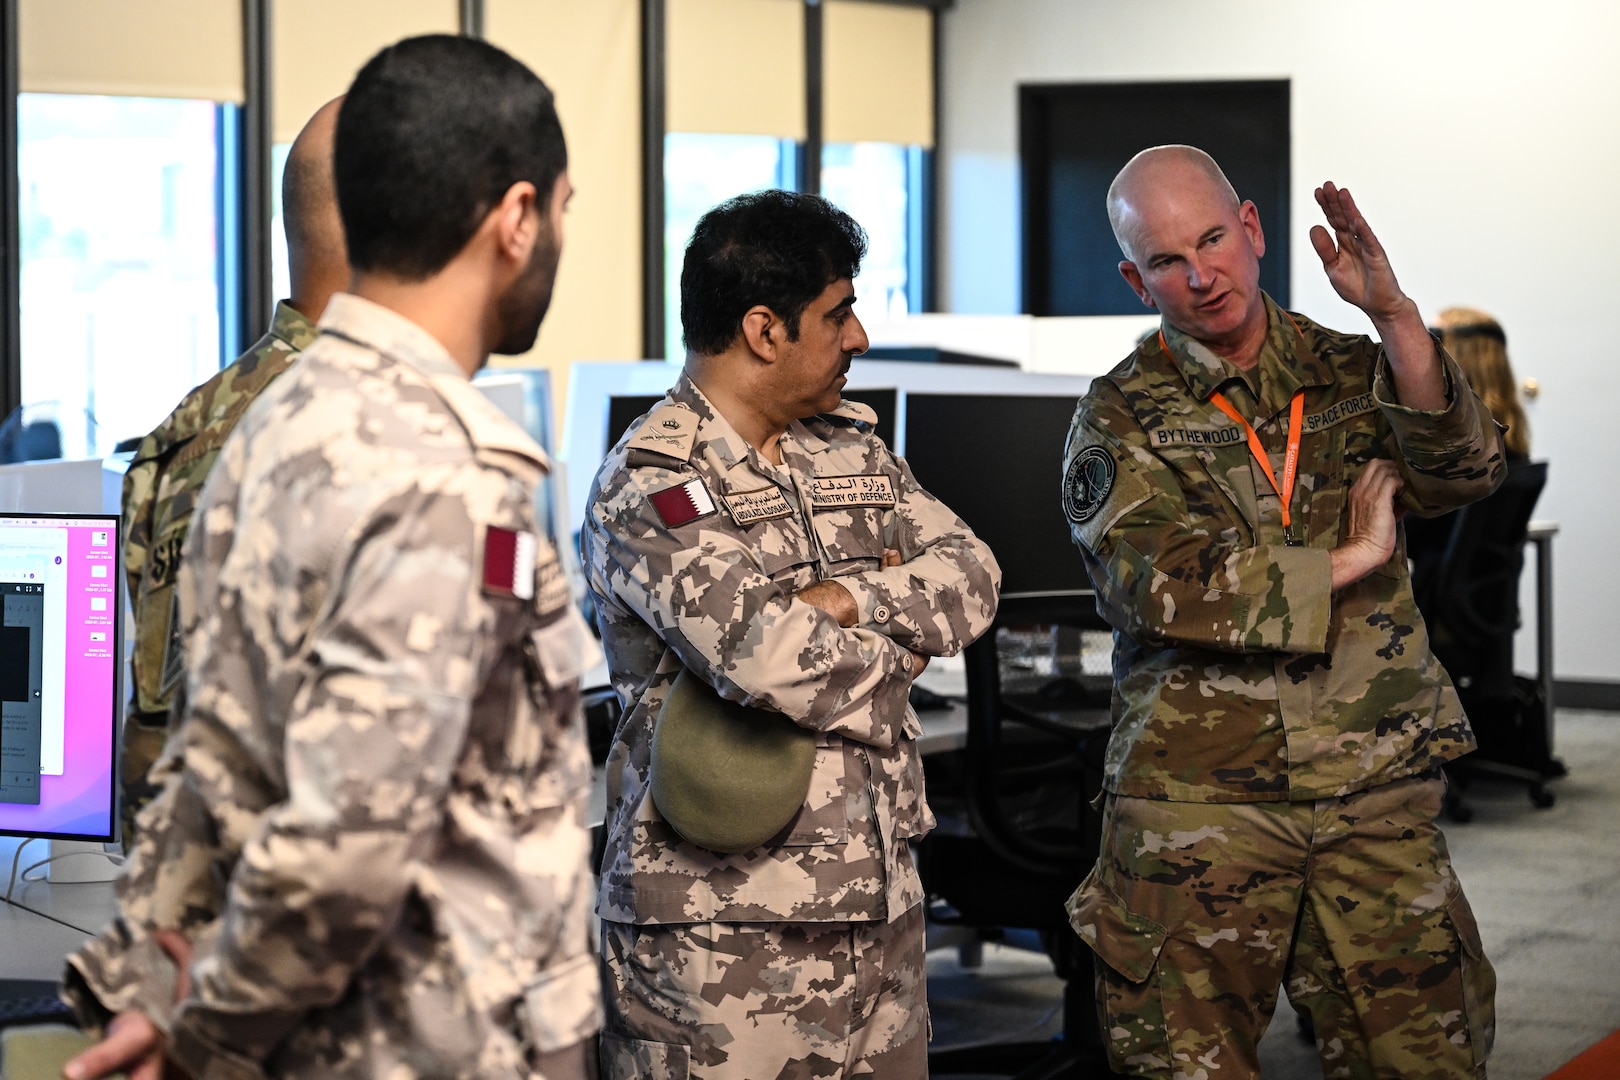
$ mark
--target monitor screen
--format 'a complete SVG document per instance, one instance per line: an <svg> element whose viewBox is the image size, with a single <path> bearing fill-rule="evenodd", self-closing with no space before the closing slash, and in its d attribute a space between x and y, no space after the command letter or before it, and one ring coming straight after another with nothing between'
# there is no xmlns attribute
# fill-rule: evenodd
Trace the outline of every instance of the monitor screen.
<svg viewBox="0 0 1620 1080"><path fill-rule="evenodd" d="M608 401L608 418L606 439L603 451L605 455L613 448L629 429L632 424L664 399L664 394L645 395L612 395Z"/></svg>
<svg viewBox="0 0 1620 1080"><path fill-rule="evenodd" d="M119 520L116 515L59 515L4 513L0 515L0 729L0 834L107 841L115 839L117 786L115 743L121 710L122 594Z"/></svg>
<svg viewBox="0 0 1620 1080"><path fill-rule="evenodd" d="M1068 396L905 393L903 453L919 483L956 512L994 551L1003 573L1002 595L1037 595L1091 590L1061 505L1062 456L1077 399Z"/></svg>

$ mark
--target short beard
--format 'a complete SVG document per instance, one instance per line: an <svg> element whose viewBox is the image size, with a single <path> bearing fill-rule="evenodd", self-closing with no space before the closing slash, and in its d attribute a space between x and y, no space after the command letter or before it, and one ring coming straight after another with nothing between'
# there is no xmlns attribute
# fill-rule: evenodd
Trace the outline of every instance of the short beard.
<svg viewBox="0 0 1620 1080"><path fill-rule="evenodd" d="M519 355L532 349L551 301L560 253L547 227L537 240L528 263L520 275L497 300L496 313L502 332L490 352L505 355Z"/></svg>

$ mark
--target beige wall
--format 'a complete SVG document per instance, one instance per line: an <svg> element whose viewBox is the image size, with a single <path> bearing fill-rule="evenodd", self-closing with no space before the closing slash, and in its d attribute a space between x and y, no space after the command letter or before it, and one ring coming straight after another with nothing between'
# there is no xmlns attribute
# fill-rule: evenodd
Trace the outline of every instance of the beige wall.
<svg viewBox="0 0 1620 1080"><path fill-rule="evenodd" d="M205 99L241 103L244 93L241 3L231 0L19 0L19 87L22 92L94 94Z"/></svg>
<svg viewBox="0 0 1620 1080"><path fill-rule="evenodd" d="M488 39L531 66L555 92L569 150L569 174L575 190L565 223L565 242L556 291L535 349L523 356L494 358L502 366L541 366L550 370L560 432L568 364L581 360L637 360L642 352L641 251L640 64L639 2L630 0L487 0L485 29Z"/></svg>
<svg viewBox="0 0 1620 1080"><path fill-rule="evenodd" d="M310 116L322 105L345 91L363 64L385 46L403 38L426 33L458 33L460 8L455 0L273 0L271 33L272 85L271 123L273 144L291 143Z"/></svg>

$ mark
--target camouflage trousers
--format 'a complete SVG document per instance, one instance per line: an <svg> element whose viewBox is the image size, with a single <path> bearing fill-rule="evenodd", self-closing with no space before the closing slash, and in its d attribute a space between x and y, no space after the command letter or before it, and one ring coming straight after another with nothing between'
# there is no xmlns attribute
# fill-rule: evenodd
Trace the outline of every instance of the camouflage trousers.
<svg viewBox="0 0 1620 1080"><path fill-rule="evenodd" d="M1307 802L1183 803L1110 795L1105 808L1101 857L1068 906L1073 926L1097 953L1097 1000L1113 1067L1126 1075L1174 1080L1235 1080L1260 1076L1256 1049L1285 983L1289 1001L1313 1026L1325 1080L1433 1080L1482 1077L1494 1034L1494 972L1483 954L1474 917L1453 873L1444 837L1436 824L1445 784L1434 774L1395 782L1349 796Z"/></svg>
<svg viewBox="0 0 1620 1080"><path fill-rule="evenodd" d="M607 1004L601 1063L603 1080L803 1080L850 1077L913 1080L926 1076L927 1024L924 917L920 905L892 922L638 925L601 923Z"/></svg>

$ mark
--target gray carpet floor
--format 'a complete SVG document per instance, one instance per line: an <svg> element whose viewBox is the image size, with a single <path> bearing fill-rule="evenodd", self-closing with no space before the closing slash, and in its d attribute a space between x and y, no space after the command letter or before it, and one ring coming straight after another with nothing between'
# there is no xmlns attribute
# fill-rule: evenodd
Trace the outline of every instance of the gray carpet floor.
<svg viewBox="0 0 1620 1080"><path fill-rule="evenodd" d="M1555 747L1571 775L1554 783L1556 806L1534 810L1523 789L1479 780L1466 793L1474 820L1445 825L1455 867L1478 917L1485 946L1499 976L1497 1045L1489 1069L1492 1080L1539 1080L1620 1026L1620 714L1560 710L1556 720ZM937 948L929 954L929 991L936 1047L1051 1037L1058 1031L1061 987L1042 953L988 944L981 967L964 971L953 948ZM1321 1080L1314 1049L1299 1037L1291 1009L1283 1005L1260 1047L1265 1080Z"/></svg>

